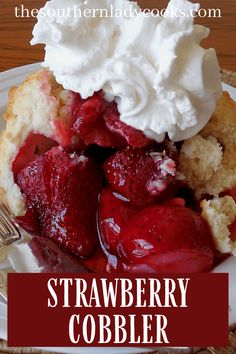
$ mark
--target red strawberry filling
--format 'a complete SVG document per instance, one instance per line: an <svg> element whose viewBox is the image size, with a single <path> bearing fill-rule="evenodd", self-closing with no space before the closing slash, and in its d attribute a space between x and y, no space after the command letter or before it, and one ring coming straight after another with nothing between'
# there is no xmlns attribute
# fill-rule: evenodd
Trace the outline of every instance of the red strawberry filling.
<svg viewBox="0 0 236 354"><path fill-rule="evenodd" d="M131 205L127 200L121 199L122 197L113 192L111 188L105 188L102 193L100 199L98 218L99 227L100 235L102 242L105 248L109 253L117 255L117 248L120 240L120 236L123 228L126 223L136 214L138 209Z"/></svg>
<svg viewBox="0 0 236 354"><path fill-rule="evenodd" d="M148 207L136 214L129 223L125 227L120 238L119 253L129 269L135 272L143 271L164 272L197 272L208 271L212 268L214 259L214 245L207 225L202 218L191 210L182 206L162 205Z"/></svg>
<svg viewBox="0 0 236 354"><path fill-rule="evenodd" d="M179 197L179 185L175 179L176 172L177 150L167 142L158 146L145 137L143 133L126 125L120 120L116 102L106 102L102 92L98 92L84 101L78 94L73 94L73 100L68 117L58 118L55 122L59 146L52 140L37 134L31 134L21 148L12 166L15 179L25 198L27 209L26 216L18 218L22 226L37 234L53 239L69 252L81 257L87 266L94 271L167 272L200 272L210 270L213 264L215 252L209 228L199 215L185 206L185 200Z"/></svg>
<svg viewBox="0 0 236 354"><path fill-rule="evenodd" d="M60 145L64 146L79 147L83 145L88 146L94 144L104 147L116 147L118 148L126 146L128 144L134 147L143 147L149 144L150 140L145 137L143 133L131 127L120 121L119 114L116 103L106 101L102 92L98 92L87 99L82 99L79 94L74 94L74 99L71 108L70 113L67 118L64 117L56 120L55 123L56 130L59 137Z"/></svg>

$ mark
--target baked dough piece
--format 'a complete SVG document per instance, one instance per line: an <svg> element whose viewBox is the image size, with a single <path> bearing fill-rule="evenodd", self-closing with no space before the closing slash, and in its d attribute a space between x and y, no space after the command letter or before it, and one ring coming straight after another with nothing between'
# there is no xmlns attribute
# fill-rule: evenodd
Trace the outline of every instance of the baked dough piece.
<svg viewBox="0 0 236 354"><path fill-rule="evenodd" d="M236 204L233 198L229 196L226 196L221 198L215 198L212 200L203 200L201 203L202 211L202 215L208 223L211 229L214 239L216 247L220 252L225 253L231 253L236 257L236 242L231 240L229 226L234 222L236 215Z"/></svg>
<svg viewBox="0 0 236 354"><path fill-rule="evenodd" d="M201 199L207 194L215 197L211 200L201 200L202 215L208 223L211 229L215 242L216 248L223 253L231 253L236 257L236 242L231 241L229 228L236 218L236 204L233 198L229 196L219 197L220 193L229 189L236 187L236 104L227 92L224 92L217 104L216 110L208 123L198 135L184 142L181 149L180 156L180 172L183 173L189 186L193 189L197 199Z"/></svg>
<svg viewBox="0 0 236 354"><path fill-rule="evenodd" d="M6 129L2 133L0 137L0 199L6 202L16 216L23 215L25 211L24 199L20 191L19 187L15 184L11 166L20 148L30 133L39 133L56 140L55 131L53 121L58 117L62 117L66 114L72 93L63 89L63 87L57 84L53 76L49 71L45 69L35 73L26 79L19 87L15 87L10 90L7 108L5 115L6 123Z"/></svg>
<svg viewBox="0 0 236 354"><path fill-rule="evenodd" d="M212 117L208 123L201 132L201 135L204 137L211 135L215 136L218 140L223 146L228 148L231 146L235 147L236 143L236 102L233 100L228 92L223 92L222 96L219 99L214 113Z"/></svg>
<svg viewBox="0 0 236 354"><path fill-rule="evenodd" d="M206 126L198 135L184 142L180 154L180 172L185 175L187 183L194 191L197 198L200 199L203 195L208 194L217 197L221 192L236 186L236 104L227 92L224 92L217 104L215 112Z"/></svg>

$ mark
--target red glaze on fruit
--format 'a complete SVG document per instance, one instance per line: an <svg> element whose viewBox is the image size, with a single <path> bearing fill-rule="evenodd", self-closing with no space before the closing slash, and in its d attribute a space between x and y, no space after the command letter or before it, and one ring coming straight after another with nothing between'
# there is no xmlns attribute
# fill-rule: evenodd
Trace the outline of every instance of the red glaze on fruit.
<svg viewBox="0 0 236 354"><path fill-rule="evenodd" d="M106 272L107 262L107 258L106 256L100 247L98 247L93 255L85 260L84 260L83 264L93 272L97 273L98 272Z"/></svg>
<svg viewBox="0 0 236 354"><path fill-rule="evenodd" d="M119 151L107 160L104 165L104 169L106 177L112 188L126 198L135 205L144 205L152 202L163 194L171 183L174 182L176 173L175 162L164 153L154 152L143 149L134 149L130 147L120 151Z"/></svg>
<svg viewBox="0 0 236 354"><path fill-rule="evenodd" d="M15 177L16 177L21 170L29 163L34 160L40 155L41 155L52 148L52 147L57 145L57 143L53 140L41 134L31 133L27 138L24 143L21 147L12 165L12 170Z"/></svg>
<svg viewBox="0 0 236 354"><path fill-rule="evenodd" d="M41 233L40 228L39 221L37 217L37 213L35 209L29 206L27 209L26 214L23 216L18 216L16 219L17 223L23 228L29 232L36 235L40 235Z"/></svg>
<svg viewBox="0 0 236 354"><path fill-rule="evenodd" d="M26 198L27 205L36 211L39 222L42 235L46 236L55 240L60 243L63 247L79 256L85 257L90 255L98 241L96 229L96 215L98 203L98 198L101 188L101 175L93 161L81 154L79 155L75 153L71 154L67 152L61 147L55 147L32 162L19 173L17 182Z"/></svg>
<svg viewBox="0 0 236 354"><path fill-rule="evenodd" d="M177 207L179 206L180 207L185 207L185 200L182 198L173 198L175 199L171 199L165 202L165 206L171 206L175 207L173 206Z"/></svg>
<svg viewBox="0 0 236 354"><path fill-rule="evenodd" d="M146 146L150 144L150 139L146 138L144 134L140 131L132 127L127 125L123 122L120 119L120 115L118 111L117 104L113 101L106 109L104 115L104 119L107 127L110 131L115 133L124 138L128 144L130 146L136 148L141 148Z"/></svg>
<svg viewBox="0 0 236 354"><path fill-rule="evenodd" d="M203 219L191 210L185 207L177 206L160 205L156 206L148 207L135 215L126 226L121 235L121 239L119 249L119 254L126 265L124 269L134 272L187 272L191 273L208 271L212 268L214 259L214 248L213 241L208 226Z"/></svg>
<svg viewBox="0 0 236 354"><path fill-rule="evenodd" d="M128 144L135 147L142 147L149 144L150 140L146 138L142 132L128 126L124 123L120 121L116 103L114 102L109 102L105 99L102 91L98 91L92 96L86 99L82 99L80 95L74 93L71 105L67 107L68 113L63 117L56 119L54 123L58 140L61 146L75 148L73 149L83 148L83 144L87 146L94 144L104 147L112 147L119 148L124 147Z"/></svg>
<svg viewBox="0 0 236 354"><path fill-rule="evenodd" d="M103 248L98 246L95 253L90 257L83 261L84 265L88 268L93 272L97 273L98 272L102 273L106 272L111 273L118 272L122 272L123 270L122 262L121 261L117 256L110 254L103 249Z"/></svg>
<svg viewBox="0 0 236 354"><path fill-rule="evenodd" d="M98 218L98 225L102 244L109 253L117 255L117 247L120 240L120 235L124 226L139 210L128 202L123 199L118 195L112 191L110 187L104 189L100 197L99 209Z"/></svg>
<svg viewBox="0 0 236 354"><path fill-rule="evenodd" d="M66 120L60 119L56 119L58 120L55 120L54 124L56 131L56 135L57 135L60 146L64 147L65 148L70 148L75 150L82 149L85 147L85 146L82 140L77 135L73 134L71 122Z"/></svg>
<svg viewBox="0 0 236 354"><path fill-rule="evenodd" d="M73 127L73 132L81 138L86 146L88 146L92 144L96 144L103 147L121 147L126 145L125 140L120 136L111 132L106 126L103 117L105 111L109 103L105 101L101 92L97 92L91 97L85 100L81 99L74 112L73 117L74 122Z"/></svg>

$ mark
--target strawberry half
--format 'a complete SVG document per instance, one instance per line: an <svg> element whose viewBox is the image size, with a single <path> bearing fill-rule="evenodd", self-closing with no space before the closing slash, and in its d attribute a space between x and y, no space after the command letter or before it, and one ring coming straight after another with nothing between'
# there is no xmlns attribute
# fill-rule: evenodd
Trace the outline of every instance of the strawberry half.
<svg viewBox="0 0 236 354"><path fill-rule="evenodd" d="M63 247L79 256L86 257L91 253L97 243L96 220L96 214L98 202L98 196L100 192L102 182L100 173L92 160L80 154L66 152L62 147L54 147L50 151L39 157L34 161L27 165L18 175L17 182L26 198L27 206L36 212L42 235L53 239L60 243Z"/></svg>
<svg viewBox="0 0 236 354"><path fill-rule="evenodd" d="M119 151L107 160L104 165L105 174L108 181L114 190L126 198L135 205L143 205L152 202L163 194L163 193L171 183L175 181L175 176L176 172L175 163L172 159L167 156L165 152L162 153L158 152L149 151L145 149L135 149L128 147L126 149Z"/></svg>
<svg viewBox="0 0 236 354"><path fill-rule="evenodd" d="M214 248L213 241L208 226L203 219L191 210L181 206L160 205L146 208L138 213L127 223L120 236L119 254L126 265L125 269L134 272L161 272L165 273L170 272L187 272L191 273L208 271L212 268L214 259Z"/></svg>

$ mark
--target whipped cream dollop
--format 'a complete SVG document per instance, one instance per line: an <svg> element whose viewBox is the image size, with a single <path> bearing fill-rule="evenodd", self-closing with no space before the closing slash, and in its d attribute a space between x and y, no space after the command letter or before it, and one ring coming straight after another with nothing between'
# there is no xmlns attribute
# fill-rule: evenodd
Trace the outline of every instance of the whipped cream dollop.
<svg viewBox="0 0 236 354"><path fill-rule="evenodd" d="M94 92L102 89L109 100L116 99L120 115L120 119L127 124L144 132L146 136L159 142L163 141L167 133L171 140L178 141L190 138L199 132L206 124L214 111L217 99L221 93L220 69L214 49L203 49L200 45L201 41L208 36L209 30L201 25L194 25L193 13L199 9L199 4L194 4L186 0L170 0L164 17L142 12L136 3L125 0L52 0L47 2L38 17L38 23L34 26L32 44L46 43L44 66L49 68L54 74L57 81L67 89L80 93L83 98L91 96ZM100 12L94 15L98 9L106 11L102 17ZM85 9L94 9L89 16ZM119 9L113 17L114 9Z"/></svg>

